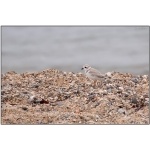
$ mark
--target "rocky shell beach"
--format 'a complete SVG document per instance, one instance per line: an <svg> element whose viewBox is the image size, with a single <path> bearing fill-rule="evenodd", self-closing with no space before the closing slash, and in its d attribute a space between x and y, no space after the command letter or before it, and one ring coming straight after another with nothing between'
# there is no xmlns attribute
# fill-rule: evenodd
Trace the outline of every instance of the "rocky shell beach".
<svg viewBox="0 0 150 150"><path fill-rule="evenodd" d="M2 86L1 91L1 124L149 124L149 75L134 75L129 73L109 72L105 74L105 81L95 83L86 77L83 73L79 73L65 72L53 69L49 69L41 72L27 73L18 74L12 71L1 75Z"/></svg>

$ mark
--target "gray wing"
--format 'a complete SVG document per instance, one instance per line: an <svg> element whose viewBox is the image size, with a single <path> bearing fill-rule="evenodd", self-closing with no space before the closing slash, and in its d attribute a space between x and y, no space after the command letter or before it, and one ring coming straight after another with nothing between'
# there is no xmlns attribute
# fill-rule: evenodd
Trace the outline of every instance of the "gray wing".
<svg viewBox="0 0 150 150"><path fill-rule="evenodd" d="M97 70L93 68L90 70L90 73L97 77L98 78L104 78L106 76L103 75Z"/></svg>

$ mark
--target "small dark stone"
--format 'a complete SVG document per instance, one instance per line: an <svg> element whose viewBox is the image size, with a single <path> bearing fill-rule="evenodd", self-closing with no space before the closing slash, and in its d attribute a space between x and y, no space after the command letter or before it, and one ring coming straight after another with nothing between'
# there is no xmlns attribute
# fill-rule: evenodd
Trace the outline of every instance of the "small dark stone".
<svg viewBox="0 0 150 150"><path fill-rule="evenodd" d="M132 78L131 81L135 83L138 83L138 79L136 78Z"/></svg>
<svg viewBox="0 0 150 150"><path fill-rule="evenodd" d="M144 94L143 97L145 98L149 98L149 95L148 94Z"/></svg>
<svg viewBox="0 0 150 150"><path fill-rule="evenodd" d="M33 88L38 88L39 86L40 85L36 84L31 87Z"/></svg>
<svg viewBox="0 0 150 150"><path fill-rule="evenodd" d="M25 91L21 93L25 94L29 94L28 93L27 91Z"/></svg>
<svg viewBox="0 0 150 150"><path fill-rule="evenodd" d="M52 106L56 106L58 104L56 103L51 103Z"/></svg>
<svg viewBox="0 0 150 150"><path fill-rule="evenodd" d="M117 93L122 93L122 90L118 90Z"/></svg>
<svg viewBox="0 0 150 150"><path fill-rule="evenodd" d="M95 98L95 94L91 93L92 94L88 95L88 99L91 100L93 100Z"/></svg>
<svg viewBox="0 0 150 150"><path fill-rule="evenodd" d="M26 111L27 110L29 109L26 107L22 107L22 109Z"/></svg>
<svg viewBox="0 0 150 150"><path fill-rule="evenodd" d="M124 107L121 105L117 107L122 108Z"/></svg>
<svg viewBox="0 0 150 150"><path fill-rule="evenodd" d="M110 88L106 90L108 91L106 92L111 93L112 91L112 89Z"/></svg>
<svg viewBox="0 0 150 150"><path fill-rule="evenodd" d="M136 98L132 98L131 101L131 103L135 104L139 103L138 102Z"/></svg>
<svg viewBox="0 0 150 150"><path fill-rule="evenodd" d="M124 97L129 97L129 94L125 92L123 93L124 95Z"/></svg>
<svg viewBox="0 0 150 150"><path fill-rule="evenodd" d="M110 83L110 81L111 80L107 79L103 82L106 83Z"/></svg>
<svg viewBox="0 0 150 150"><path fill-rule="evenodd" d="M5 91L3 89L1 92L1 95L4 95L5 93Z"/></svg>

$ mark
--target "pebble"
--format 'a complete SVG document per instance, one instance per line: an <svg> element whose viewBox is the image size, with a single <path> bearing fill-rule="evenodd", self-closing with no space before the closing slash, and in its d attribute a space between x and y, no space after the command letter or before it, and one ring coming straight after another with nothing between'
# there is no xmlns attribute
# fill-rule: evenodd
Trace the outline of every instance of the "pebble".
<svg viewBox="0 0 150 150"><path fill-rule="evenodd" d="M138 83L138 79L136 78L132 78L131 81L135 83Z"/></svg>
<svg viewBox="0 0 150 150"><path fill-rule="evenodd" d="M143 78L147 79L148 77L148 75L143 75Z"/></svg>
<svg viewBox="0 0 150 150"><path fill-rule="evenodd" d="M32 88L38 88L40 86L37 84L35 84L30 87Z"/></svg>
<svg viewBox="0 0 150 150"><path fill-rule="evenodd" d="M122 92L122 95L123 93L125 97L128 97L130 95L126 92Z"/></svg>
<svg viewBox="0 0 150 150"><path fill-rule="evenodd" d="M149 98L145 98L146 101L149 101Z"/></svg>
<svg viewBox="0 0 150 150"><path fill-rule="evenodd" d="M54 98L55 101L59 99L58 98L56 95Z"/></svg>
<svg viewBox="0 0 150 150"><path fill-rule="evenodd" d="M112 91L112 89L110 88L106 90L108 91L106 92L111 93Z"/></svg>
<svg viewBox="0 0 150 150"><path fill-rule="evenodd" d="M145 98L149 98L149 95L148 94L144 94L143 97Z"/></svg>
<svg viewBox="0 0 150 150"><path fill-rule="evenodd" d="M145 98L145 104L148 104L149 106L149 98Z"/></svg>
<svg viewBox="0 0 150 150"><path fill-rule="evenodd" d="M34 95L32 95L31 97L30 95L29 102L33 102L33 101L37 100L36 96Z"/></svg>
<svg viewBox="0 0 150 150"><path fill-rule="evenodd" d="M106 84L106 87L109 88L113 88L113 84Z"/></svg>
<svg viewBox="0 0 150 150"><path fill-rule="evenodd" d="M136 98L132 98L131 101L131 103L135 104L139 103L138 102Z"/></svg>
<svg viewBox="0 0 150 150"><path fill-rule="evenodd" d="M22 107L22 109L26 111L27 110L29 109L26 107Z"/></svg>
<svg viewBox="0 0 150 150"><path fill-rule="evenodd" d="M117 93L122 93L122 90L118 90Z"/></svg>
<svg viewBox="0 0 150 150"><path fill-rule="evenodd" d="M122 91L125 89L122 87L117 88Z"/></svg>
<svg viewBox="0 0 150 150"><path fill-rule="evenodd" d="M144 82L142 83L147 83L147 79L144 78L142 81Z"/></svg>
<svg viewBox="0 0 150 150"><path fill-rule="evenodd" d="M112 74L111 72L107 72L106 74L109 78L110 76L111 78Z"/></svg>
<svg viewBox="0 0 150 150"><path fill-rule="evenodd" d="M41 72L17 74L12 72L13 73L7 73L2 76L2 115L1 119L3 124L10 124L10 122L13 124L36 124L38 119L40 123L55 124L73 124L78 122L82 124L115 124L119 122L121 124L130 124L130 122L135 122L138 124L144 124L149 121L149 83L148 76L136 76L127 73L113 72L114 73L108 72L105 75L105 81L102 81L102 86L95 85L89 78L85 76L83 72L75 74L71 72L64 72L54 69L48 69ZM16 120L16 115L23 119ZM16 108L22 108L23 112ZM66 116L67 114L67 118L62 116Z"/></svg>
<svg viewBox="0 0 150 150"><path fill-rule="evenodd" d="M102 93L103 95L107 95L107 90L103 90Z"/></svg>
<svg viewBox="0 0 150 150"><path fill-rule="evenodd" d="M126 114L126 110L123 108L121 108L117 110L119 111L117 112L121 113Z"/></svg>

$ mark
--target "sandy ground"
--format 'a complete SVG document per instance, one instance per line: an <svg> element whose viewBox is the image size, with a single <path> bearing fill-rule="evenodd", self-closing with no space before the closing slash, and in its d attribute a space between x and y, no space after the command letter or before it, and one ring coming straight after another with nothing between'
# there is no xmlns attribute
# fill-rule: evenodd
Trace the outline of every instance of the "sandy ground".
<svg viewBox="0 0 150 150"><path fill-rule="evenodd" d="M14 72L9 72L5 74L2 74L1 108L1 123L4 124L149 124L149 86L148 75L134 75L127 73L111 72L105 73L105 80L95 83L86 77L84 74L80 73L75 74L71 72L68 73L53 69L49 69L41 72L30 73L26 73L18 74Z"/></svg>

